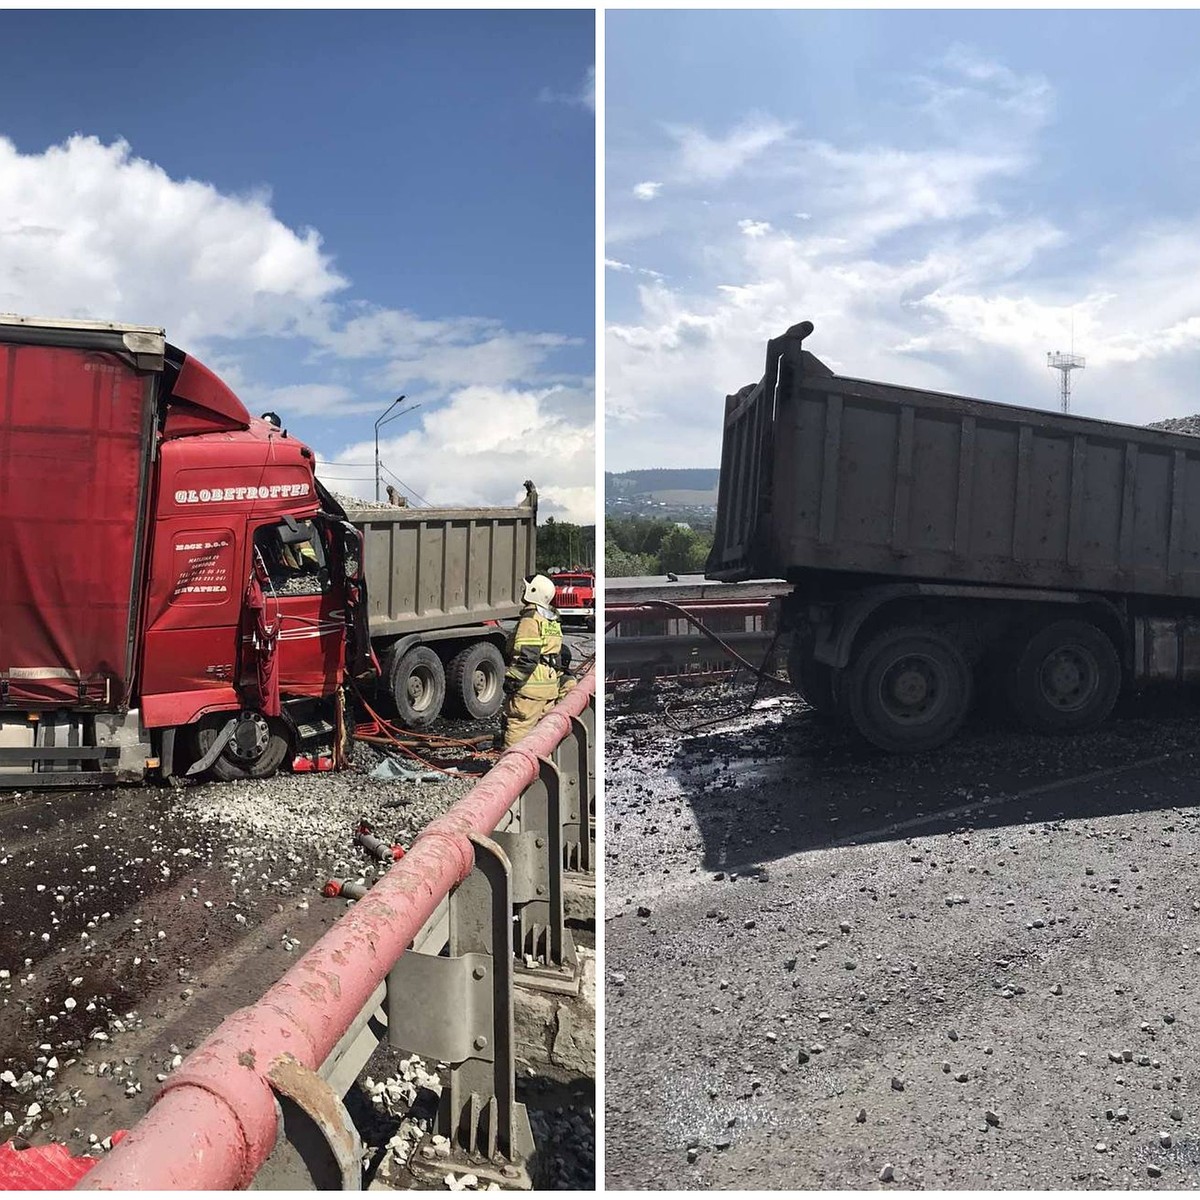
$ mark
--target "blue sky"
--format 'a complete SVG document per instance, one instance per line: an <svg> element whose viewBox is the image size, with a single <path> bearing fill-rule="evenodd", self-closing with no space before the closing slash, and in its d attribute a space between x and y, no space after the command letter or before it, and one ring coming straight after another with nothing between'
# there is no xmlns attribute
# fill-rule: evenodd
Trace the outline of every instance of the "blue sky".
<svg viewBox="0 0 1200 1200"><path fill-rule="evenodd" d="M225 376L255 410L274 406L323 459L369 462L372 420L402 390L423 407L386 429L385 461L422 496L442 502L511 502L532 474L547 513L590 519L593 501L594 241L594 18L592 12L43 12L0 14L0 310L154 323ZM370 468L344 467L370 486Z"/></svg>
<svg viewBox="0 0 1200 1200"><path fill-rule="evenodd" d="M612 12L606 26L607 240L607 468L717 465L723 397L760 374L766 338L807 317L817 325L807 347L839 372L1053 408L1058 377L1045 367L1046 350L1076 348L1089 365L1074 376L1074 411L1134 423L1200 410L1200 12L1064 11Z"/></svg>

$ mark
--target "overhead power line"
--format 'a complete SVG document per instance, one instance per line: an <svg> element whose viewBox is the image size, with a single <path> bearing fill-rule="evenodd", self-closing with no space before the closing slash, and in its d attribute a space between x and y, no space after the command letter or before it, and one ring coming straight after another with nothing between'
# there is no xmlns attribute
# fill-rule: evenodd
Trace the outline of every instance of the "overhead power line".
<svg viewBox="0 0 1200 1200"><path fill-rule="evenodd" d="M384 472L390 476L401 487L410 494L422 504L428 507L433 507L430 503L422 497L409 485L402 480L389 468L385 465L381 464Z"/></svg>

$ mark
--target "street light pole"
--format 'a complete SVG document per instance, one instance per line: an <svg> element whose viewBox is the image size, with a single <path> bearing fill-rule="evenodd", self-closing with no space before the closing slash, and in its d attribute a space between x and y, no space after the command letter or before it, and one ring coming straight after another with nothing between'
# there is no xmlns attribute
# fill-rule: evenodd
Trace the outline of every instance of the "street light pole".
<svg viewBox="0 0 1200 1200"><path fill-rule="evenodd" d="M401 395L388 406L375 423L375 455L374 459L375 469L375 501L380 502L381 466L379 447L379 428L387 419L393 408L404 400L405 396ZM402 415L398 412L395 416Z"/></svg>

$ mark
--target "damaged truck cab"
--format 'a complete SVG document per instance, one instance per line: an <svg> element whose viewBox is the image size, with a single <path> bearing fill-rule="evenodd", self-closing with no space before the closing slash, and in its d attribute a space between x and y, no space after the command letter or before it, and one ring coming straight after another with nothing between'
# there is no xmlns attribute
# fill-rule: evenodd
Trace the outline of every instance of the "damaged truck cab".
<svg viewBox="0 0 1200 1200"><path fill-rule="evenodd" d="M346 740L342 683L369 663L360 535L316 479L313 452L270 421L251 417L240 399L200 362L167 344L158 328L0 317L0 785L18 787L105 783L209 771L223 779L265 776L289 758L302 770L336 766Z"/></svg>

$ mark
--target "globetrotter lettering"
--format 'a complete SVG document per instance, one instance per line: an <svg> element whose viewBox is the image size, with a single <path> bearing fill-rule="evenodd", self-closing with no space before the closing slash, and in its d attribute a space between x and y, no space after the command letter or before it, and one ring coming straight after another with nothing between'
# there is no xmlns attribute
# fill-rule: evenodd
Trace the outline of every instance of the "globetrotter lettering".
<svg viewBox="0 0 1200 1200"><path fill-rule="evenodd" d="M310 492L310 486L307 482L295 484L278 484L267 486L256 486L191 490L181 489L173 493L176 504L224 503L236 501L287 498L307 496Z"/></svg>

